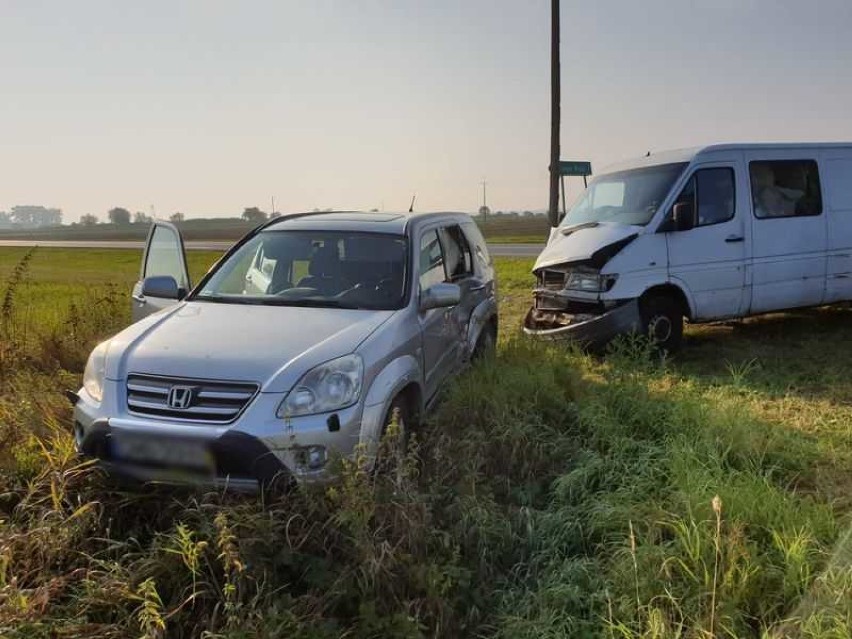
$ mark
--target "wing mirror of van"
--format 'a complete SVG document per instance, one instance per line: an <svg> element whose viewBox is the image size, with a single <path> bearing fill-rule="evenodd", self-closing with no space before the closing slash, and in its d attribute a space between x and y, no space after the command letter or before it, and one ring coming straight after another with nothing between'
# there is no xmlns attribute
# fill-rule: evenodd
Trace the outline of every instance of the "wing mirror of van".
<svg viewBox="0 0 852 639"><path fill-rule="evenodd" d="M673 207L673 230L678 231L686 231L692 229L695 224L695 212L693 204L689 202L678 202Z"/></svg>
<svg viewBox="0 0 852 639"><path fill-rule="evenodd" d="M461 299L461 290L458 285L450 283L439 283L433 285L421 293L419 307L421 312L436 308L443 308L457 305Z"/></svg>
<svg viewBox="0 0 852 639"><path fill-rule="evenodd" d="M142 287L142 295L146 297L151 297L163 299L180 299L181 295L176 281L173 276L151 276L144 279Z"/></svg>

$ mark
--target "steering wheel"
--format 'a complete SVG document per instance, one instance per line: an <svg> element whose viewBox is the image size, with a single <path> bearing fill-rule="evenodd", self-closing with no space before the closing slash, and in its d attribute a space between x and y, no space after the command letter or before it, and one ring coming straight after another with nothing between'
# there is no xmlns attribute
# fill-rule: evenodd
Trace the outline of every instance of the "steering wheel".
<svg viewBox="0 0 852 639"><path fill-rule="evenodd" d="M311 287L292 287L280 290L270 293L279 297L284 297L290 294L295 297L310 296L317 295L320 293L319 289Z"/></svg>
<svg viewBox="0 0 852 639"><path fill-rule="evenodd" d="M272 290L272 283L267 290L267 294L272 295L278 295L287 290L293 288L292 282L286 281L279 284L276 289Z"/></svg>
<svg viewBox="0 0 852 639"><path fill-rule="evenodd" d="M392 285L396 285L396 278L391 276L380 279L373 288L377 291L384 288L389 287Z"/></svg>

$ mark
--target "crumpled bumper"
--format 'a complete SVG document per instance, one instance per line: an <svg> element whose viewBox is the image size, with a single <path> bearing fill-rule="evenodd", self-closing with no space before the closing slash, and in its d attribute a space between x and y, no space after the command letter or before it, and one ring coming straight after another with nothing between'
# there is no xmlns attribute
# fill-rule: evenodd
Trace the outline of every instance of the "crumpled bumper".
<svg viewBox="0 0 852 639"><path fill-rule="evenodd" d="M551 323L536 322L536 309L531 308L524 321L524 329L525 334L544 339L561 340L569 340L589 345L598 345L606 343L618 335L630 333L639 330L641 325L638 301L634 299L626 302L601 314L592 316L585 314L572 316L568 314L562 314L566 320L563 325L555 326Z"/></svg>

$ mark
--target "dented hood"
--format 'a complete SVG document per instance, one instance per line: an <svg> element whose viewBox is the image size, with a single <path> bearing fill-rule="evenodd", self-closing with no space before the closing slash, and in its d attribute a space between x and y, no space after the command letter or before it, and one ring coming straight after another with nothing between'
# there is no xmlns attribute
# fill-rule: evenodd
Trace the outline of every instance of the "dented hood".
<svg viewBox="0 0 852 639"><path fill-rule="evenodd" d="M594 254L614 244L627 241L642 232L643 226L593 222L571 226L559 227L552 230L549 242L538 257L533 269L534 271L551 266L564 263L590 260Z"/></svg>

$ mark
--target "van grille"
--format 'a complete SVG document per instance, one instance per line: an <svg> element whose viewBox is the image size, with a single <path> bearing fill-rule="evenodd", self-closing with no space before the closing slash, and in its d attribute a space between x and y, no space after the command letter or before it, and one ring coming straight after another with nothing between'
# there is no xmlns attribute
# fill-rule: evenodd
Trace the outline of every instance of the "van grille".
<svg viewBox="0 0 852 639"><path fill-rule="evenodd" d="M163 417L176 420L215 423L227 423L236 419L258 391L258 385L253 383L231 382L177 378L134 374L127 377L127 406L131 413L153 417ZM179 401L170 403L173 388L178 388Z"/></svg>
<svg viewBox="0 0 852 639"><path fill-rule="evenodd" d="M539 272L538 277L540 287L550 290L561 290L564 288L565 284L566 273L564 271L550 270L546 269Z"/></svg>

